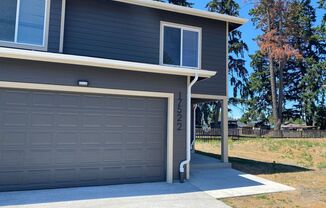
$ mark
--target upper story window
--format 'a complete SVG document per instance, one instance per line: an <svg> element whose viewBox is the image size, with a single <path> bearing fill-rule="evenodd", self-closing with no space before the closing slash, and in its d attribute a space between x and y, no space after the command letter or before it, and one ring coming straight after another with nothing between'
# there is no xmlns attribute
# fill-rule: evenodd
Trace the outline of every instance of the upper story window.
<svg viewBox="0 0 326 208"><path fill-rule="evenodd" d="M0 45L4 46L15 47L27 48L34 49L45 49L46 45L47 28L47 24L49 5L49 0L0 0Z"/></svg>
<svg viewBox="0 0 326 208"><path fill-rule="evenodd" d="M172 23L161 22L161 35L160 64L167 65L171 65L184 67L195 68L201 68L201 28L194 27L190 26L186 26Z"/></svg>

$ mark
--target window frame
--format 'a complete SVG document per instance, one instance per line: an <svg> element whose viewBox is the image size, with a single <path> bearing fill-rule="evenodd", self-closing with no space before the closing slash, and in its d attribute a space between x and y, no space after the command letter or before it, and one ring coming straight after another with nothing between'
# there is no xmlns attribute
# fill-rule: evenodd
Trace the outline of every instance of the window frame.
<svg viewBox="0 0 326 208"><path fill-rule="evenodd" d="M43 51L47 51L48 49L48 43L49 29L50 9L51 0L45 0L44 23L43 39L43 43L42 45L38 45L25 43L21 43L17 42L18 31L18 27L20 12L19 13L20 4L21 0L17 0L16 13L15 28L14 41L8 41L0 40L0 46L17 48L24 49L38 50Z"/></svg>
<svg viewBox="0 0 326 208"><path fill-rule="evenodd" d="M161 21L160 24L160 51L159 55L160 55L159 61L160 65L170 66L186 68L197 69L201 69L202 59L202 28L188 25L180 24L169 22ZM177 28L181 30L180 40L180 65L166 64L164 64L164 28L167 27ZM183 36L184 30L189 31L197 32L198 34L198 56L197 54L198 62L198 66L196 67L184 66L183 63Z"/></svg>

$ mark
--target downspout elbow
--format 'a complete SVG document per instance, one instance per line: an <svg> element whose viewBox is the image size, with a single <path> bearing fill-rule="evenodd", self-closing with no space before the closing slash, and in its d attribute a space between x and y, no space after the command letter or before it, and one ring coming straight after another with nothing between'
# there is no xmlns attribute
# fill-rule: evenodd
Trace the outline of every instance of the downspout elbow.
<svg viewBox="0 0 326 208"><path fill-rule="evenodd" d="M187 87L187 116L186 135L186 160L185 160L180 163L179 170L180 182L182 183L184 182L186 177L185 172L185 165L189 165L191 158L191 116L191 90L193 85L197 82L199 77L197 73L196 73L193 80L191 81Z"/></svg>

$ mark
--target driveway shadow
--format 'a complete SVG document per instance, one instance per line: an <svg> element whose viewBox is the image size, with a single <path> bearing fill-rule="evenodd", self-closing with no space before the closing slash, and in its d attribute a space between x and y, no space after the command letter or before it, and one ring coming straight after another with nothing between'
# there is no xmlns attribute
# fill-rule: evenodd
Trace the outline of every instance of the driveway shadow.
<svg viewBox="0 0 326 208"><path fill-rule="evenodd" d="M310 169L298 166L279 163L273 162L275 163L272 163L260 161L248 159L236 157L229 157L229 160L232 164L232 168L242 171L246 173L255 175L264 174L286 173L297 172L312 171L312 169ZM217 158L221 159L221 156L216 154L204 152L196 150L196 153L211 157Z"/></svg>

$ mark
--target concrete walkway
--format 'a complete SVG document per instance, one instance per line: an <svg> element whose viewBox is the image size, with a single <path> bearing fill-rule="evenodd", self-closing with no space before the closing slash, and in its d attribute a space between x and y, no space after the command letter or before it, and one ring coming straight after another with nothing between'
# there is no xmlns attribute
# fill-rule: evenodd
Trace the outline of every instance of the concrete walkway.
<svg viewBox="0 0 326 208"><path fill-rule="evenodd" d="M6 192L0 193L0 207L3 208L230 208L228 206L205 193L190 183L181 184L177 182L173 184L168 184L164 182L158 183L151 183L124 185L101 186L95 187L70 188L62 189L12 192Z"/></svg>
<svg viewBox="0 0 326 208"><path fill-rule="evenodd" d="M211 196L217 199L232 197L261 194L277 192L290 191L295 190L294 188L278 183L268 180L252 175L248 174L229 168L215 168L203 169L203 168L197 169L192 169L190 181L192 184Z"/></svg>

